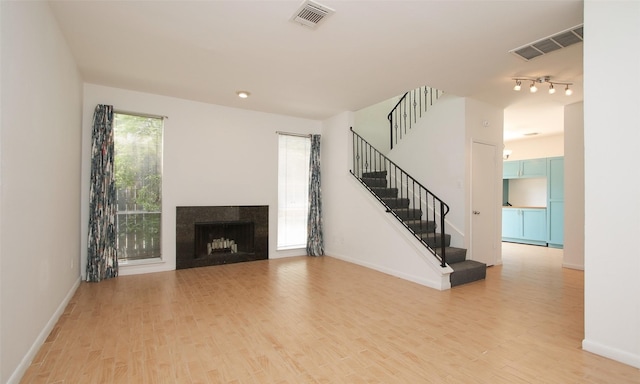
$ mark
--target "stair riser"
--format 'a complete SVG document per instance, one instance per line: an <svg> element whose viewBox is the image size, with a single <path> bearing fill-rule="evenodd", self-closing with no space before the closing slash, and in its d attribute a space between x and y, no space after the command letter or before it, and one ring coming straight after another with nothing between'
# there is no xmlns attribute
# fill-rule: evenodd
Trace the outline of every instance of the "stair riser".
<svg viewBox="0 0 640 384"><path fill-rule="evenodd" d="M421 210L417 209L397 209L399 210L394 210L395 214L403 220L412 220L419 219L423 216Z"/></svg>
<svg viewBox="0 0 640 384"><path fill-rule="evenodd" d="M363 178L362 181L367 185L370 187L386 187L387 183L386 179L378 178Z"/></svg>
<svg viewBox="0 0 640 384"><path fill-rule="evenodd" d="M374 172L365 172L362 174L362 178L382 178L386 179L387 172L385 171L378 171Z"/></svg>
<svg viewBox="0 0 640 384"><path fill-rule="evenodd" d="M383 198L390 197L388 198L395 197L396 197L399 191L395 188L387 188L373 187L372 190L378 197Z"/></svg>
<svg viewBox="0 0 640 384"><path fill-rule="evenodd" d="M382 198L383 201L391 208L408 208L410 202L409 199L391 198Z"/></svg>
<svg viewBox="0 0 640 384"><path fill-rule="evenodd" d="M428 233L433 232L436 227L435 223L431 221L427 222L426 221L422 221L419 223L406 223L408 227L412 229L415 233L419 234L424 233L424 234Z"/></svg>
<svg viewBox="0 0 640 384"><path fill-rule="evenodd" d="M445 255L447 264L452 264L464 261L466 260L466 249L449 247L450 248L445 248ZM440 256L442 252L441 248L435 248L436 253Z"/></svg>

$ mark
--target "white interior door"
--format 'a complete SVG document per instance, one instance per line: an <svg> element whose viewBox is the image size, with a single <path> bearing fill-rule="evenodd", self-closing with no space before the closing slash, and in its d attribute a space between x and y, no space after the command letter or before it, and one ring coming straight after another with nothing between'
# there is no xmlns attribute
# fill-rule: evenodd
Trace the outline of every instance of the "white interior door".
<svg viewBox="0 0 640 384"><path fill-rule="evenodd" d="M490 265L495 265L498 254L496 240L496 232L498 228L497 214L498 194L496 190L496 175L497 171L496 146L482 143L473 142L472 154L471 223L471 259Z"/></svg>

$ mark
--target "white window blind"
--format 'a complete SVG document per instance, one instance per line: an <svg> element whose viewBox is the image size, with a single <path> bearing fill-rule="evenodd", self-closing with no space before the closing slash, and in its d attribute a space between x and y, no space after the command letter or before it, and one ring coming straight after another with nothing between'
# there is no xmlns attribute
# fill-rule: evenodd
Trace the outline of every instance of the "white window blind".
<svg viewBox="0 0 640 384"><path fill-rule="evenodd" d="M308 194L309 174L310 138L283 134L279 134L279 141L278 196L278 249L284 249L305 248L307 239Z"/></svg>

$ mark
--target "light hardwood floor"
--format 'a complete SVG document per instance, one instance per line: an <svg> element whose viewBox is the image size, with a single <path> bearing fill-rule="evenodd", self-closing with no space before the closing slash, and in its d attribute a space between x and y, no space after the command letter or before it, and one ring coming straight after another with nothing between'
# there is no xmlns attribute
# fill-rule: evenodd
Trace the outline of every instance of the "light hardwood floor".
<svg viewBox="0 0 640 384"><path fill-rule="evenodd" d="M487 279L441 292L336 259L300 257L123 277L99 283L82 283L65 312L23 378L22 383L507 383L640 383L640 370L580 350L583 336L583 272L561 268L561 250L504 243L503 265L488 268Z"/></svg>

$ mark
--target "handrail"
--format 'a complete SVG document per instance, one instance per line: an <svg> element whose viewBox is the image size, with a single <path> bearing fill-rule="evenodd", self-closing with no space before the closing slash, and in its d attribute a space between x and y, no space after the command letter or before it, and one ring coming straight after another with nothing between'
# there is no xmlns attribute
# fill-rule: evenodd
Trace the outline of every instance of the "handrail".
<svg viewBox="0 0 640 384"><path fill-rule="evenodd" d="M441 266L446 268L445 237L445 217L449 210L449 206L384 155L372 146L351 128L353 148L353 169L349 172L382 203L386 210L402 223L431 253L441 261ZM380 175L384 174L386 178L386 186L377 188L369 185L364 179L377 173ZM394 197L381 196L382 190L397 189ZM439 224L429 228L428 223L431 219L436 224L436 215L439 215ZM432 247L423 237L431 235L434 240ZM399 208L399 202L409 200L405 208ZM440 247L437 247L437 236L439 236ZM379 194L373 189L380 189ZM436 248L440 248L440 252L436 252ZM414 225L417 220L419 225ZM436 232L439 226L439 233Z"/></svg>
<svg viewBox="0 0 640 384"><path fill-rule="evenodd" d="M419 117L422 117L422 113L427 111L439 98L444 92L434 88L426 86L422 86L411 91L405 93L387 116L390 124L390 149L402 139L403 135L406 135L408 129L410 130L417 121Z"/></svg>

